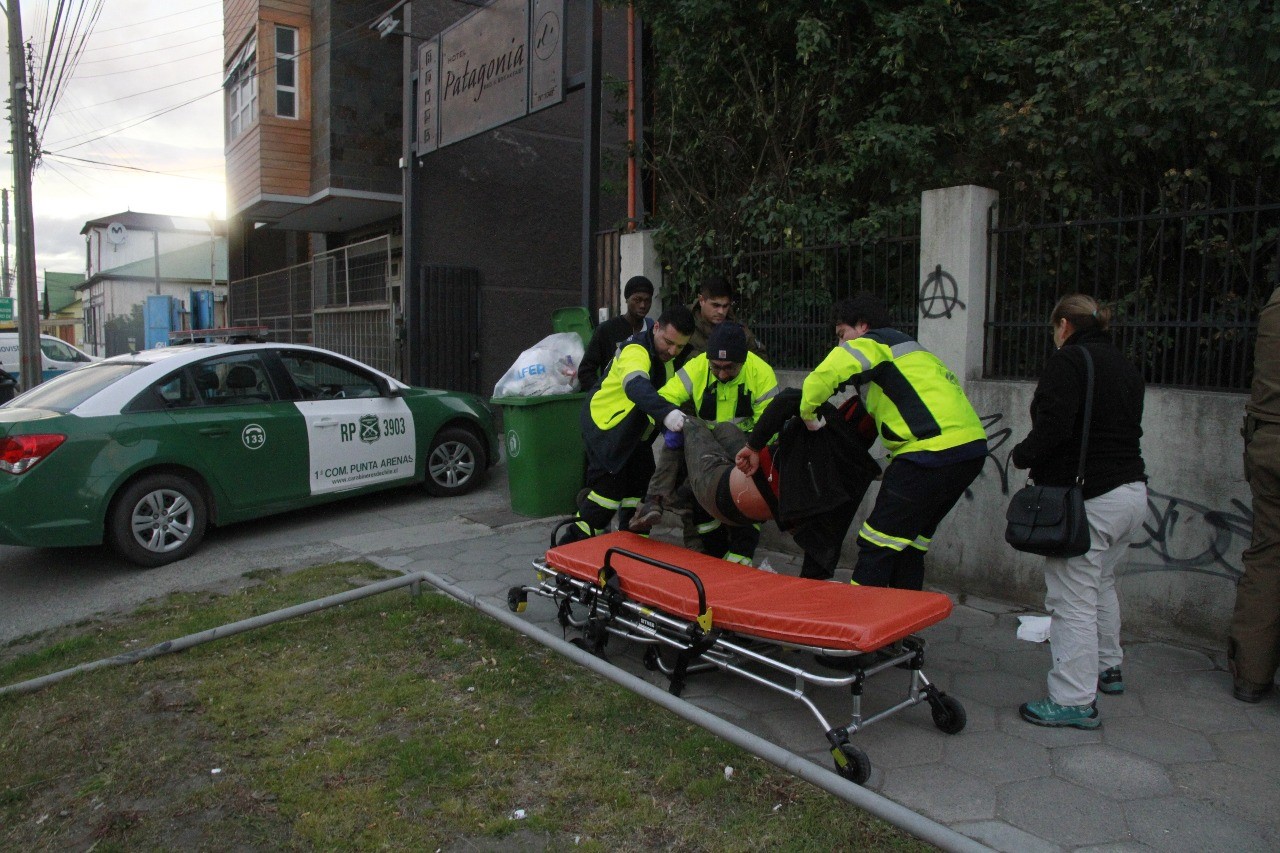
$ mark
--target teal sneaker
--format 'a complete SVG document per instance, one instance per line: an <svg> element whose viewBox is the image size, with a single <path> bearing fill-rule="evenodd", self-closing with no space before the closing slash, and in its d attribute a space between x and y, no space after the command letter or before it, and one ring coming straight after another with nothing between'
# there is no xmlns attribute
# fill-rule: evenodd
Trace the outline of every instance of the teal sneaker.
<svg viewBox="0 0 1280 853"><path fill-rule="evenodd" d="M1019 707L1019 713L1024 720L1035 725L1050 727L1072 727L1082 729L1097 729L1100 725L1099 715L1095 704L1080 706L1063 706L1047 698L1040 701L1025 703Z"/></svg>
<svg viewBox="0 0 1280 853"><path fill-rule="evenodd" d="M1108 695L1118 695L1123 694L1125 689L1121 669L1118 665L1107 669L1099 674L1097 689L1101 692Z"/></svg>

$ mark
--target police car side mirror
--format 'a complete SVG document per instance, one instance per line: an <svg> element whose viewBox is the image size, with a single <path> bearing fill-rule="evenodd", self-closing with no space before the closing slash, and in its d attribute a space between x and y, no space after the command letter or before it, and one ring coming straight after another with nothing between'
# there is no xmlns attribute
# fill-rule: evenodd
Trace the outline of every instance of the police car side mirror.
<svg viewBox="0 0 1280 853"><path fill-rule="evenodd" d="M377 383L380 396L387 397L403 397L403 391L399 386L392 383L384 377L378 376Z"/></svg>

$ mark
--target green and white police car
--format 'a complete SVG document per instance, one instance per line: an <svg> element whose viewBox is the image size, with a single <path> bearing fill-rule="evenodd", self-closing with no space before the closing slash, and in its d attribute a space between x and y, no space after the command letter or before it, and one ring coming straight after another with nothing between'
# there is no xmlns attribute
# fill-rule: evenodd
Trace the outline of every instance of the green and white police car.
<svg viewBox="0 0 1280 853"><path fill-rule="evenodd" d="M109 542L123 557L142 566L157 566L184 558L196 549L210 524L222 525L409 483L423 483L428 492L442 496L464 494L478 485L499 455L493 415L477 396L411 387L357 361L313 346L266 344L187 344L108 358L54 378L0 406L0 543L35 547L80 546Z"/></svg>

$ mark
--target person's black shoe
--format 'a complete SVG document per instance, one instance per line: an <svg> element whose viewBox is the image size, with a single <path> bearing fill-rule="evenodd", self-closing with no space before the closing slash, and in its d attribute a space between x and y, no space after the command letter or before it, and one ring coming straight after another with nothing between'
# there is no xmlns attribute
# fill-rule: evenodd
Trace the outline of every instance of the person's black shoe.
<svg viewBox="0 0 1280 853"><path fill-rule="evenodd" d="M1250 703L1257 703L1271 693L1273 687L1273 683L1263 684L1258 684L1237 678L1233 682L1233 697L1240 701Z"/></svg>

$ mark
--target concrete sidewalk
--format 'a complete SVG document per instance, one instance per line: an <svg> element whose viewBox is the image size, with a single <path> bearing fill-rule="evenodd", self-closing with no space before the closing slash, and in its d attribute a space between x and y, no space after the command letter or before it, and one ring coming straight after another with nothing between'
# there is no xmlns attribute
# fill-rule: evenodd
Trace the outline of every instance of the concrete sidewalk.
<svg viewBox="0 0 1280 853"><path fill-rule="evenodd" d="M1280 849L1280 701L1273 696L1254 706L1233 700L1222 654L1127 638L1124 696L1098 696L1102 727L1094 731L1036 728L1017 717L1019 703L1044 696L1049 647L1016 640L1018 607L967 597L958 602L951 618L922 632L928 642L924 673L965 706L969 722L962 733L947 736L935 728L926 703L865 728L851 740L869 755L873 769L867 787L995 849L1014 851L1064 850L1265 851ZM498 606L505 606L508 588L534 582L531 560L547 548L553 520L527 520L502 506L477 508L447 521L406 526L389 534L336 540L349 549L395 569L429 571ZM822 731L809 710L787 697L715 671L691 677L683 696L695 704L820 765L833 766ZM642 667L640 649L613 639L607 651L610 662L665 689L665 678ZM864 716L905 690L905 677L890 672L870 679L863 708ZM561 637L551 602L531 596L524 618ZM833 722L848 723L848 698L831 689L819 704ZM758 555L780 572L798 574L798 557L763 548ZM675 529L658 528L657 536L674 541Z"/></svg>

